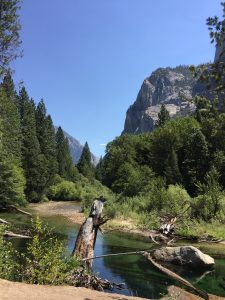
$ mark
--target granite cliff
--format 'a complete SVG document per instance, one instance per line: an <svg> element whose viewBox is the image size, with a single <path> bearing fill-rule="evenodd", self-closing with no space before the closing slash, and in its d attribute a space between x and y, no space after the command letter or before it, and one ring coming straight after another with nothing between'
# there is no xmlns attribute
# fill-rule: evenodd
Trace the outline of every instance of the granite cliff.
<svg viewBox="0 0 225 300"><path fill-rule="evenodd" d="M203 93L205 89L204 86L196 82L188 66L179 66L174 68L160 68L153 72L149 77L144 80L135 102L131 105L127 111L123 134L128 133L140 133L150 131L152 131L155 125L162 103L164 103L172 118L179 114L184 114L193 111L195 108L193 104L183 99L187 98L191 98L197 94Z"/></svg>

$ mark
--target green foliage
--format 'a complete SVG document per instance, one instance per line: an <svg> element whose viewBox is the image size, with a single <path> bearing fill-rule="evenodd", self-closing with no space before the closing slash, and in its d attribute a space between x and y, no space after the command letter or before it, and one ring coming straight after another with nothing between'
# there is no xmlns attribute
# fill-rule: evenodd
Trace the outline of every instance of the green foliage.
<svg viewBox="0 0 225 300"><path fill-rule="evenodd" d="M126 163L122 164L118 170L118 179L116 179L112 185L113 192L114 191L118 193L122 193L125 196L131 196L136 195L142 191L142 190L149 182L153 178L154 174L151 169L146 166L136 166L136 167L129 163L124 162Z"/></svg>
<svg viewBox="0 0 225 300"><path fill-rule="evenodd" d="M78 258L65 258L65 248L64 244L55 237L47 226L42 223L38 217L33 223L33 236L32 241L28 247L28 253L24 260L25 270L22 275L23 281L26 281L27 283L42 284L51 284L58 285L62 284L69 283L69 279L72 272L76 269L82 265Z"/></svg>
<svg viewBox="0 0 225 300"><path fill-rule="evenodd" d="M51 186L48 193L48 197L52 200L80 200L80 195L81 193L79 187L77 187L75 183L70 181L62 180L62 181L56 184Z"/></svg>
<svg viewBox="0 0 225 300"><path fill-rule="evenodd" d="M53 123L50 115L46 115L47 111L46 110L45 105L43 100L41 100L37 106L36 113L35 111L36 123L36 127L37 137L39 142L41 154L44 156L46 162L45 166L45 170L44 173L46 174L45 179L46 179L45 186L47 188L52 184L54 176L56 175L58 167L57 159L56 154L56 147L55 132Z"/></svg>
<svg viewBox="0 0 225 300"><path fill-rule="evenodd" d="M0 209L9 207L9 205L25 205L26 203L24 192L25 186L25 179L23 174L23 170L21 168L18 164L17 160L13 159L13 157L6 154L0 144L0 171L1 169L0 178Z"/></svg>
<svg viewBox="0 0 225 300"><path fill-rule="evenodd" d="M200 195L193 200L193 215L196 217L201 218L205 221L210 221L216 218L220 220L225 219L225 196L219 183L219 174L217 170L213 167L205 176L205 183L199 183L198 186Z"/></svg>
<svg viewBox="0 0 225 300"><path fill-rule="evenodd" d="M11 243L3 239L3 234L6 228L4 228L6 227L1 225L0 228L0 278L8 280L18 280L19 276L19 265L16 261L16 256L17 258L18 254L14 249Z"/></svg>
<svg viewBox="0 0 225 300"><path fill-rule="evenodd" d="M22 54L19 48L21 43L19 33L21 27L18 12L20 8L19 3L20 5L21 0L7 0L5 1L1 1L0 8L1 13L0 24L0 54L1 52L0 59L0 76L5 73L11 62Z"/></svg>
<svg viewBox="0 0 225 300"><path fill-rule="evenodd" d="M77 167L80 173L84 175L86 177L90 179L93 179L95 175L94 174L94 170L93 166L91 162L91 153L87 142L86 142L83 149L80 159L77 165Z"/></svg>
<svg viewBox="0 0 225 300"><path fill-rule="evenodd" d="M44 197L45 193L46 171L46 165L47 161L43 154L41 154L39 141L38 140L36 130L35 109L35 105L33 101L29 99L28 95L24 87L20 91L19 97L19 101L21 117L22 137L22 164L24 171L26 179L26 187L25 191L28 201L40 201Z"/></svg>
<svg viewBox="0 0 225 300"><path fill-rule="evenodd" d="M170 117L169 113L166 108L165 104L162 104L160 110L160 112L158 114L158 119L156 124L157 126L161 126L165 125L166 122L170 120Z"/></svg>
<svg viewBox="0 0 225 300"><path fill-rule="evenodd" d="M22 135L21 137L20 118L16 101L17 97L12 79L10 74L8 73L4 78L3 82L0 86L0 117L2 120L2 133L3 131L2 142L3 146L7 153L11 154L20 161L21 159L21 143Z"/></svg>
<svg viewBox="0 0 225 300"><path fill-rule="evenodd" d="M56 151L58 167L58 174L62 177L68 180L72 180L73 181L77 175L77 170L73 164L72 159L69 148L68 140L64 135L63 131L61 127L59 127L56 134Z"/></svg>

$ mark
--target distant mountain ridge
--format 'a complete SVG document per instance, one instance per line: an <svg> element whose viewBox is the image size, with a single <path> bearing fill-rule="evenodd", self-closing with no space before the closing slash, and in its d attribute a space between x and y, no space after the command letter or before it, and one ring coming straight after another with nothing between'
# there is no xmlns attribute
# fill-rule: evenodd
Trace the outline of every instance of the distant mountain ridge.
<svg viewBox="0 0 225 300"><path fill-rule="evenodd" d="M75 138L73 137L65 131L63 130L65 137L67 137L69 144L70 151L74 164L77 164L79 160L82 153L83 149L84 146ZM96 166L99 160L98 156L97 158L92 152L91 154L92 162L94 166ZM57 126L56 126L55 127L56 132L58 128Z"/></svg>
<svg viewBox="0 0 225 300"><path fill-rule="evenodd" d="M166 67L168 68L159 68L144 80L135 102L127 110L124 128L122 134L129 133L135 134L145 132L152 131L155 127L159 112L162 104L165 104L166 108L169 112L171 117L181 114L185 114L194 110L195 110L195 105L183 100L184 96L187 98L191 98L198 94L202 94L206 93L206 89L204 85L196 81L188 66L179 66L174 68Z"/></svg>

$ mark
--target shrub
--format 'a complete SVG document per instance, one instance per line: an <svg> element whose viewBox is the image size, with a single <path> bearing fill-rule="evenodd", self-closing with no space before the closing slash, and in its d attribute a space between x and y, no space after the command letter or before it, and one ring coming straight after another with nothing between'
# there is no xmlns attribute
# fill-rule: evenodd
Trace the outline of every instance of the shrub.
<svg viewBox="0 0 225 300"><path fill-rule="evenodd" d="M50 187L48 195L49 198L53 200L76 200L80 199L80 192L78 188L76 187L75 183L68 181L64 180Z"/></svg>
<svg viewBox="0 0 225 300"><path fill-rule="evenodd" d="M79 258L69 257L65 257L65 246L63 242L54 237L50 229L45 224L44 226L38 217L33 223L33 227L34 233L32 240L28 247L27 255L23 257L24 262L23 263L22 280L28 283L39 284L51 284L58 285L67 283L71 283L70 282L71 275L73 271L81 266L81 262Z"/></svg>
<svg viewBox="0 0 225 300"><path fill-rule="evenodd" d="M5 230L5 226L0 226L0 278L1 278L9 280L18 280L19 274L18 269L19 271L19 265L17 262L18 253L14 250L12 244L9 242L4 240L3 237L3 233Z"/></svg>
<svg viewBox="0 0 225 300"><path fill-rule="evenodd" d="M201 218L205 221L210 221L215 218L220 218L218 219L224 218L225 208L225 196L219 183L219 175L216 169L213 167L206 175L205 179L205 183L201 184L198 184L198 187L200 195L192 200L192 213L194 217Z"/></svg>

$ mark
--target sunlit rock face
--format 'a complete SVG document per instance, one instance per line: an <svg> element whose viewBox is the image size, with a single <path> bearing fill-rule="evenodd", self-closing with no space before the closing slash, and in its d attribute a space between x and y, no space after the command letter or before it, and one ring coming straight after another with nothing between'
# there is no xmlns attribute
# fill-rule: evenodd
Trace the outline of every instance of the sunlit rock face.
<svg viewBox="0 0 225 300"><path fill-rule="evenodd" d="M217 63L221 61L224 63L225 63L225 36L223 36L223 40L224 40L221 45L217 44L216 49L214 61L214 63ZM222 23L222 24L225 29L225 19Z"/></svg>
<svg viewBox="0 0 225 300"><path fill-rule="evenodd" d="M175 68L160 68L153 72L150 77L145 79L138 94L136 101L131 105L127 111L123 134L128 133L139 133L151 131L154 129L162 103L165 104L166 108L169 112L172 118L180 114L186 114L195 110L195 105L184 99L189 99L197 94L201 94L204 90L204 86L196 82L188 66L179 66Z"/></svg>

